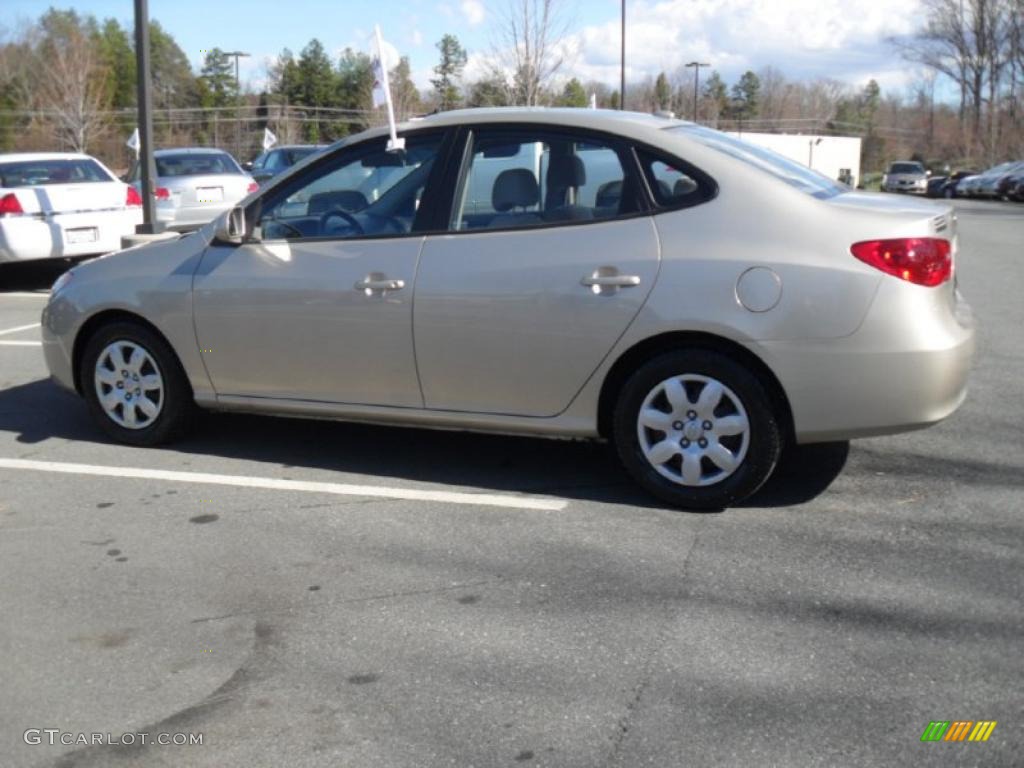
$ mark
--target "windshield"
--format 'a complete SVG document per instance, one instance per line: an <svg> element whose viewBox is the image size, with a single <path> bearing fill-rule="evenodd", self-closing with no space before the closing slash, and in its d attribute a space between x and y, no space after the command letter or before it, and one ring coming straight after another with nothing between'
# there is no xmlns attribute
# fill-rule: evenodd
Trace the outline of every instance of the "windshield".
<svg viewBox="0 0 1024 768"><path fill-rule="evenodd" d="M163 178L215 174L239 174L243 172L232 158L225 153L204 152L204 153L188 153L164 155L155 158L158 176Z"/></svg>
<svg viewBox="0 0 1024 768"><path fill-rule="evenodd" d="M113 180L96 162L90 159L49 159L43 160L0 163L0 187L8 188L43 185L67 184L72 183L77 184L95 182L109 182Z"/></svg>
<svg viewBox="0 0 1024 768"><path fill-rule="evenodd" d="M889 173L894 174L924 174L925 172L924 167L917 163L905 162L900 162L891 164Z"/></svg>
<svg viewBox="0 0 1024 768"><path fill-rule="evenodd" d="M732 137L718 131L698 126L686 125L669 127L665 130L681 133L708 147L730 156L771 175L791 186L815 197L822 198L831 197L850 190L849 188L807 167L771 150Z"/></svg>

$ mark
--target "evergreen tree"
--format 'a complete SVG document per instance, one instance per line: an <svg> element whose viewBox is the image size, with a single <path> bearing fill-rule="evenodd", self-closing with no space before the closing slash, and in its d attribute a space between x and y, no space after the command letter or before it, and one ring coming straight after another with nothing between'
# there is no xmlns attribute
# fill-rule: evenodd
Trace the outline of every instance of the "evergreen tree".
<svg viewBox="0 0 1024 768"><path fill-rule="evenodd" d="M470 87L466 105L470 107L493 107L510 106L507 83L499 73L496 72L476 82Z"/></svg>
<svg viewBox="0 0 1024 768"><path fill-rule="evenodd" d="M661 71L658 75L654 85L654 99L656 110L667 110L670 108L672 99L672 91L665 73Z"/></svg>
<svg viewBox="0 0 1024 768"><path fill-rule="evenodd" d="M440 110L444 111L457 107L461 100L457 82L467 61L467 54L456 36L446 33L440 42L436 43L441 55L440 62L433 70L438 77L431 81L437 95Z"/></svg>
<svg viewBox="0 0 1024 768"><path fill-rule="evenodd" d="M587 94L579 80L574 77L566 83L558 102L560 106L573 107L587 107L589 100Z"/></svg>
<svg viewBox="0 0 1024 768"><path fill-rule="evenodd" d="M102 64L105 70L105 80L107 96L111 107L117 109L131 107L136 104L136 74L135 57L132 40L116 20L107 18L100 29L97 41Z"/></svg>
<svg viewBox="0 0 1024 768"><path fill-rule="evenodd" d="M731 116L739 120L752 119L758 115L760 83L758 76L753 72L748 70L741 77L738 83L733 86L731 94L732 98Z"/></svg>
<svg viewBox="0 0 1024 768"><path fill-rule="evenodd" d="M206 53L200 75L205 85L205 100L209 103L203 106L220 107L229 106L235 103L237 95L233 63L231 58L226 55L220 48L213 48Z"/></svg>

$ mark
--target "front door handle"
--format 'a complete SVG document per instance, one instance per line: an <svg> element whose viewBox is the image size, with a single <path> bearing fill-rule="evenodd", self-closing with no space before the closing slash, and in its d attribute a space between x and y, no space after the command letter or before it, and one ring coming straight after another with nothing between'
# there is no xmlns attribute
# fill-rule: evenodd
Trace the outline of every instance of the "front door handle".
<svg viewBox="0 0 1024 768"><path fill-rule="evenodd" d="M354 288L368 296L372 296L378 293L382 294L391 291L397 291L402 289L406 286L404 280L398 279L391 279L380 273L371 273L361 280L355 283Z"/></svg>

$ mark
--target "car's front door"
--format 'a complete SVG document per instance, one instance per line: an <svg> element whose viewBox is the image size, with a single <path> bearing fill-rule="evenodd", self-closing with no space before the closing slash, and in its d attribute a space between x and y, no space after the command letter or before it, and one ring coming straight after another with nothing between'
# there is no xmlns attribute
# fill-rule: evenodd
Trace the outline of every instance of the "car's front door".
<svg viewBox="0 0 1024 768"><path fill-rule="evenodd" d="M387 152L383 140L364 143L337 151L253 203L246 215L254 231L252 241L237 246L213 244L204 254L194 280L194 313L197 337L211 380L219 396L239 396L412 407L422 407L412 345L412 291L423 237L417 234L420 203L444 137L436 133L408 137L405 152Z"/></svg>
<svg viewBox="0 0 1024 768"><path fill-rule="evenodd" d="M639 185L629 150L616 141L573 131L523 127L519 128L480 128L466 139L472 143L454 197L449 233L428 235L422 251L416 287L414 323L418 369L427 408L546 417L563 412L637 314L654 284L659 262L659 245L653 221L643 213Z"/></svg>

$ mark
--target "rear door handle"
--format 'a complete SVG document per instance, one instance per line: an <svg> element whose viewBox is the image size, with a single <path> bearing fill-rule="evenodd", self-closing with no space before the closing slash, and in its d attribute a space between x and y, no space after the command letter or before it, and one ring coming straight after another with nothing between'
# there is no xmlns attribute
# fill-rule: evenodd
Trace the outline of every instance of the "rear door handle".
<svg viewBox="0 0 1024 768"><path fill-rule="evenodd" d="M596 273L581 279L581 285L588 287L629 287L638 286L641 282L641 277L634 275L602 275Z"/></svg>
<svg viewBox="0 0 1024 768"><path fill-rule="evenodd" d="M381 275L374 273L355 283L354 288L364 293L368 296L378 293L402 290L405 286L404 280L398 279L391 279Z"/></svg>

